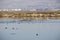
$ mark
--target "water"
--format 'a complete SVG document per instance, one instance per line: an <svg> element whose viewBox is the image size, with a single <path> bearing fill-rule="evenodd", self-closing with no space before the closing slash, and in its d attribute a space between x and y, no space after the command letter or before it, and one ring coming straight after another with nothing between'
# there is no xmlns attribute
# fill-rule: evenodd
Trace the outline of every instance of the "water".
<svg viewBox="0 0 60 40"><path fill-rule="evenodd" d="M6 20L8 19L3 20L1 19L0 21L3 22L3 23L0 23L0 40L60 40L60 23L57 21L60 21L60 20L52 20L46 21L45 22L45 23L29 23L27 22L23 23L25 22L18 24L20 23L16 22L12 23L14 22L10 23L12 21L19 21L17 20L12 20L10 19ZM51 21L52 21L56 21L53 23ZM49 21L51 22L49 24ZM7 21L9 23L6 23ZM19 22L21 22L20 20ZM35 20L35 22L36 22L36 21ZM48 23L46 23L46 22L47 22ZM56 24L56 22L57 22L57 23ZM5 23L4 23L4 22L5 22Z"/></svg>
<svg viewBox="0 0 60 40"><path fill-rule="evenodd" d="M20 8L25 10L26 9L60 9L60 0L0 0L0 9L20 9Z"/></svg>

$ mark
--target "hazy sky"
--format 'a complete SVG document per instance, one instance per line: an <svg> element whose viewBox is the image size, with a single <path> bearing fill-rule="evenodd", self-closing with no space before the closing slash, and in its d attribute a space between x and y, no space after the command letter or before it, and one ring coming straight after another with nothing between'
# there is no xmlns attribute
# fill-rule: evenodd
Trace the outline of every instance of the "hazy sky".
<svg viewBox="0 0 60 40"><path fill-rule="evenodd" d="M50 8L48 9L54 8L52 9L56 8L60 8L60 0L0 0L0 9L10 9L14 8L17 9L15 8L27 9L33 9L31 8L35 9L33 8L37 9L41 9Z"/></svg>

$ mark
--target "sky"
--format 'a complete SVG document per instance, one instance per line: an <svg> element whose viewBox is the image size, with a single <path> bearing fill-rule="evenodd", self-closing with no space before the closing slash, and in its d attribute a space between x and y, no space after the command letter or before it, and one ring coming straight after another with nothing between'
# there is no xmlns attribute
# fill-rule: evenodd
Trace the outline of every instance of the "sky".
<svg viewBox="0 0 60 40"><path fill-rule="evenodd" d="M60 9L60 0L0 0L0 9Z"/></svg>

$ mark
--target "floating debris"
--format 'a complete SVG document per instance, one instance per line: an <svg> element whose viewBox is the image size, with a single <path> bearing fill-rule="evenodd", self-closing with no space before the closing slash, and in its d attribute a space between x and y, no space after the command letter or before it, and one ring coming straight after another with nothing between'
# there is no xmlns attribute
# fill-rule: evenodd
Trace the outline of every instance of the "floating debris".
<svg viewBox="0 0 60 40"><path fill-rule="evenodd" d="M7 27L4 28L7 29Z"/></svg>
<svg viewBox="0 0 60 40"><path fill-rule="evenodd" d="M38 36L38 34L35 35Z"/></svg>

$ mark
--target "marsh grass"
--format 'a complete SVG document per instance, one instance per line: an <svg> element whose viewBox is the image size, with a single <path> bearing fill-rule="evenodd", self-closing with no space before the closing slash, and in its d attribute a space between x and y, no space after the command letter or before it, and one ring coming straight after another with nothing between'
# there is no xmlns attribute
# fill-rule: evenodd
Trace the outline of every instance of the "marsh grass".
<svg viewBox="0 0 60 40"><path fill-rule="evenodd" d="M27 20L40 20L43 19L41 20L50 19L60 19L60 11L0 11L0 18L9 18L14 19Z"/></svg>

